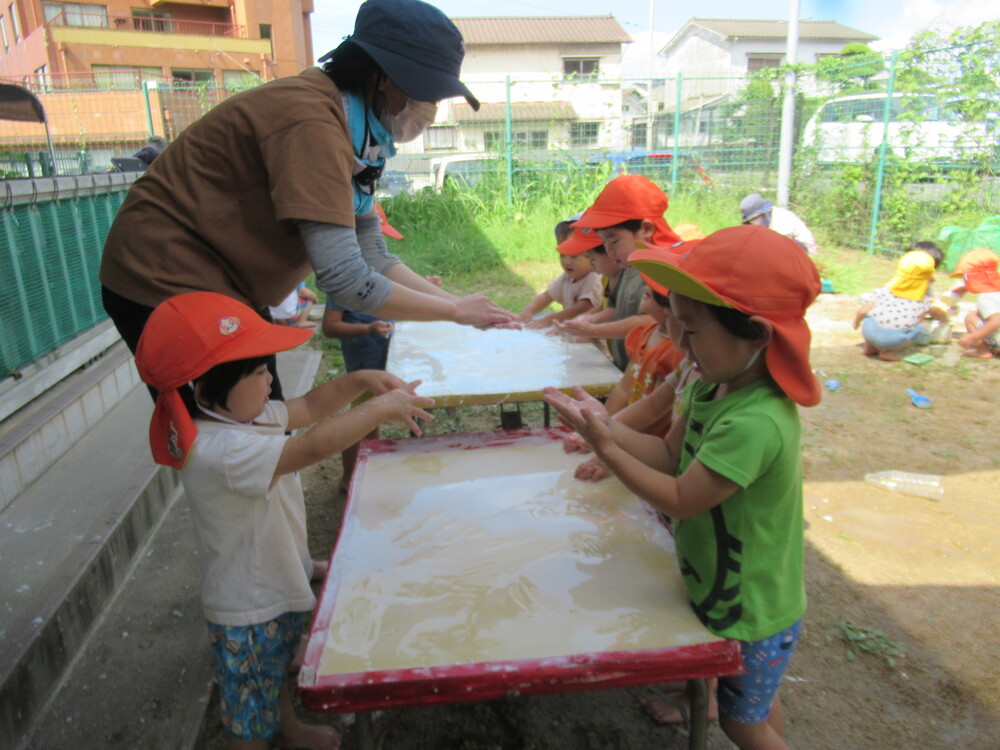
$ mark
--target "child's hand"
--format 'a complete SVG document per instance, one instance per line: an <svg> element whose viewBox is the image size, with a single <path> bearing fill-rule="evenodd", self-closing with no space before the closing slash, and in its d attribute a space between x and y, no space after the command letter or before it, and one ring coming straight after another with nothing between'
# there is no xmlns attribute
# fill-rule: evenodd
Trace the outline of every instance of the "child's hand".
<svg viewBox="0 0 1000 750"><path fill-rule="evenodd" d="M381 395L397 389L402 389L412 393L422 381L418 380L408 383L396 376L382 370L360 370L353 373L361 380L366 389L375 395Z"/></svg>
<svg viewBox="0 0 1000 750"><path fill-rule="evenodd" d="M578 466L574 473L574 477L579 480L584 481L598 482L611 474L604 464L597 457L592 457Z"/></svg>
<svg viewBox="0 0 1000 750"><path fill-rule="evenodd" d="M442 286L442 280L440 276L432 275L423 277L427 281L440 289Z"/></svg>
<svg viewBox="0 0 1000 750"><path fill-rule="evenodd" d="M975 348L978 345L979 339L974 333L966 333L957 340L957 344L960 348L967 349Z"/></svg>
<svg viewBox="0 0 1000 750"><path fill-rule="evenodd" d="M563 440L563 452L570 453L576 452L585 453L590 453L590 447L578 434L574 433Z"/></svg>
<svg viewBox="0 0 1000 750"><path fill-rule="evenodd" d="M431 398L417 395L411 388L398 388L376 397L373 401L387 409L389 413L385 421L395 421L402 422L412 433L418 437L422 435L422 431L417 420L433 421L433 416L423 409L434 407L434 402ZM420 381L414 381L414 385Z"/></svg>
<svg viewBox="0 0 1000 750"><path fill-rule="evenodd" d="M382 320L378 320L368 324L367 329L367 333L370 335L376 335L385 338L391 335L394 331L394 322Z"/></svg>
<svg viewBox="0 0 1000 750"><path fill-rule="evenodd" d="M525 323L524 328L529 329L543 329L549 327L552 321L548 316L542 316L544 317L529 320Z"/></svg>
<svg viewBox="0 0 1000 750"><path fill-rule="evenodd" d="M581 320L581 316L567 321L554 321L555 328L561 333L576 338L593 338L593 325L585 320Z"/></svg>
<svg viewBox="0 0 1000 750"><path fill-rule="evenodd" d="M591 396L582 388L578 386L573 389L574 395L570 396L554 388L550 387L543 389L544 400L556 410L562 423L574 430L592 447L596 447L590 436L594 430L588 428L588 415L598 424L606 424L609 418L605 407L601 402Z"/></svg>
<svg viewBox="0 0 1000 750"><path fill-rule="evenodd" d="M520 323L529 323L533 318L532 314L526 312L522 312L514 319Z"/></svg>

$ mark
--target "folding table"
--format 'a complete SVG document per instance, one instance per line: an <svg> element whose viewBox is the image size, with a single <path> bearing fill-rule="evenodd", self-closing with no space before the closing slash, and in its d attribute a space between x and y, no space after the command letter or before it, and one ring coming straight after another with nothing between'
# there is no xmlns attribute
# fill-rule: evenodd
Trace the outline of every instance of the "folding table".
<svg viewBox="0 0 1000 750"><path fill-rule="evenodd" d="M621 373L594 343L569 342L562 336L550 334L550 330L480 329L448 322L399 322L390 343L386 370L408 381L422 379L419 393L435 399L437 407L447 408L466 405L512 404L542 400L542 389L551 386L567 391L578 384L595 397L607 396L619 381ZM545 425L549 423L548 403L545 403Z"/></svg>
<svg viewBox="0 0 1000 750"><path fill-rule="evenodd" d="M359 728L371 729L369 710L490 699L514 693L529 694L628 686L679 680L698 680L689 746L704 748L707 723L706 679L740 671L738 644L709 634L691 610L673 552L672 538L657 516L613 477L596 484L572 478L579 456L562 452L563 428L533 429L366 442L361 449L341 529L313 623L299 680L301 701L311 711L359 712Z"/></svg>

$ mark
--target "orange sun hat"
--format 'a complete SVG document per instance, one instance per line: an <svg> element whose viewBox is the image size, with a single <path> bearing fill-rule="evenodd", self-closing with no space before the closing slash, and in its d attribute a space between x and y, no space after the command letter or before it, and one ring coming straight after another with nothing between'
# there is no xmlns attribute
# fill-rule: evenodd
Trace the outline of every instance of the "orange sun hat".
<svg viewBox="0 0 1000 750"><path fill-rule="evenodd" d="M765 355L769 373L786 395L801 406L815 406L821 399L820 385L809 364L810 331L804 316L806 310L820 293L821 283L816 267L795 241L760 225L742 225L716 231L694 245L690 250L673 259L651 249L635 251L628 263L673 292L713 305L736 308L746 314L762 318L772 323L773 333Z"/></svg>
<svg viewBox="0 0 1000 750"><path fill-rule="evenodd" d="M1000 274L998 274L998 266L1000 259L993 251L983 248L977 248L967 252L961 257L950 275L954 277L963 276L968 293L977 294L996 292L1000 292Z"/></svg>
<svg viewBox="0 0 1000 750"><path fill-rule="evenodd" d="M640 219L650 221L655 227L651 243L664 248L682 240L667 223L664 216L669 204L666 194L654 183L644 176L632 174L618 177L608 182L594 202L573 225L584 230L605 229L627 221Z"/></svg>
<svg viewBox="0 0 1000 750"><path fill-rule="evenodd" d="M197 429L178 390L220 363L273 354L299 346L312 336L311 330L268 323L248 306L225 295L211 292L194 292L174 296L157 306L148 319L136 349L136 364L141 380L159 391L148 434L153 456L157 463L179 469L183 467L197 434Z"/></svg>

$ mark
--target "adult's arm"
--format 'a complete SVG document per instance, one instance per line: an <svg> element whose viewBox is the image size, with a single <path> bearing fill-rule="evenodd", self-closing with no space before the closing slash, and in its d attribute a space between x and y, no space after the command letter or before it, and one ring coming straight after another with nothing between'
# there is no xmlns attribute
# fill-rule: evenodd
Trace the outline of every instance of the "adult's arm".
<svg viewBox="0 0 1000 750"><path fill-rule="evenodd" d="M425 321L442 320L482 327L509 323L514 315L494 304L482 293L458 298L444 292L409 269L385 248L384 241L372 238L371 217L358 217L359 229L338 225L300 220L297 224L304 241L310 262L316 273L316 285L341 307L387 319ZM374 221L375 231L379 231L377 217Z"/></svg>

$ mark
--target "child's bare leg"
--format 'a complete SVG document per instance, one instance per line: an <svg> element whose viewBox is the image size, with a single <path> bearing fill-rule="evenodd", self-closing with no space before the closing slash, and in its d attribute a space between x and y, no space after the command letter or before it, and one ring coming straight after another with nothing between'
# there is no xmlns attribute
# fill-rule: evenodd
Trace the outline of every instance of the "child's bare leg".
<svg viewBox="0 0 1000 750"><path fill-rule="evenodd" d="M742 750L787 750L787 746L782 737L784 726L784 717L779 695L775 695L768 718L764 721L754 724L744 724L731 719L723 714L719 718L720 726L730 740Z"/></svg>
<svg viewBox="0 0 1000 750"><path fill-rule="evenodd" d="M879 350L874 346L864 341L861 352L864 356L872 356L878 354Z"/></svg>
<svg viewBox="0 0 1000 750"><path fill-rule="evenodd" d="M676 706L668 700L659 695L652 695L641 698L640 703L650 716L659 723L668 724L682 723L684 718ZM657 686L660 691L671 694L677 702L682 705L689 716L691 712L691 696L689 690L689 683L685 682L664 683ZM708 719L715 719L718 715L718 709L716 697L717 680L713 679L709 682L708 697Z"/></svg>
<svg viewBox="0 0 1000 750"><path fill-rule="evenodd" d="M304 724L298 717L295 711L286 682L281 689L281 706L280 729L275 741L279 748L301 748L305 750L337 750L340 746L340 734L332 727L315 724Z"/></svg>
<svg viewBox="0 0 1000 750"><path fill-rule="evenodd" d="M904 358L904 352L901 350L878 350L878 359L886 361L898 361Z"/></svg>
<svg viewBox="0 0 1000 750"><path fill-rule="evenodd" d="M988 344L983 340L978 340L974 346L963 351L964 356L980 358L993 358L993 353ZM982 325L983 321L977 311L970 311L964 319L965 326L968 333L973 333Z"/></svg>

